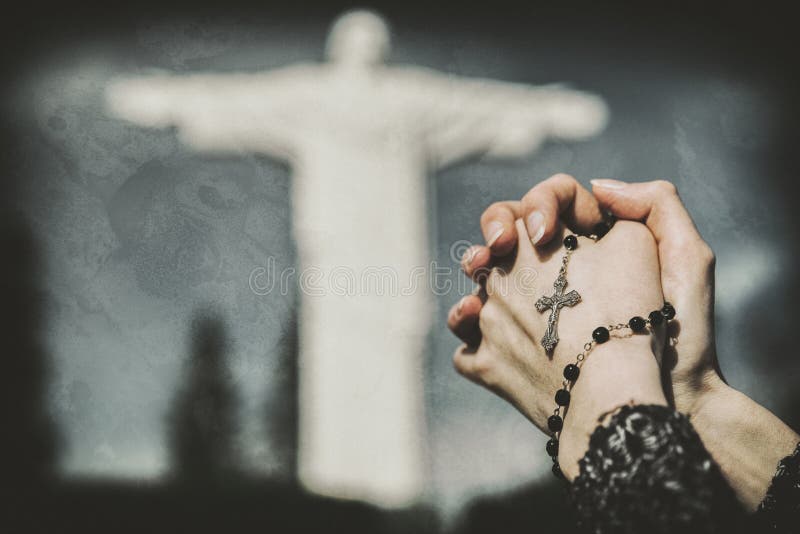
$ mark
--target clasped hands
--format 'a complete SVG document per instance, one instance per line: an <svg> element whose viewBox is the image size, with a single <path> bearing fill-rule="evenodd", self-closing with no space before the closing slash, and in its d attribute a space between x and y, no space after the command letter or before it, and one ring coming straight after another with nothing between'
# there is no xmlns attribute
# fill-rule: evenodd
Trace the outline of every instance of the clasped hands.
<svg viewBox="0 0 800 534"><path fill-rule="evenodd" d="M714 255L700 235L671 182L626 183L614 180L592 180L592 194L571 176L560 173L536 185L519 201L497 202L484 211L480 223L487 244L472 246L461 259L464 273L480 284L480 293L462 298L448 313L448 327L464 342L453 355L457 372L506 399L539 428L546 432L546 420L554 408L553 396L563 380L561 370L572 361L597 325L615 324L660 308L666 299L678 310L676 319L645 334L631 335L597 346L587 358L574 389L561 436L558 462L569 480L578 476L578 461L588 447L588 438L606 413L624 404L667 404L690 417L705 444L744 503L754 507L761 499L784 446L797 437L785 425L765 443L736 438L742 412L769 418L771 424L782 425L777 418L726 384L719 371L714 340ZM602 218L602 211L610 212L619 222L597 243L582 237L570 261L567 290L577 289L583 300L575 307L562 310L558 326L561 341L552 353L546 353L540 343L548 314L536 312L535 299L550 293L561 262L565 231L587 236ZM762 444L775 450L757 454L753 449Z"/></svg>

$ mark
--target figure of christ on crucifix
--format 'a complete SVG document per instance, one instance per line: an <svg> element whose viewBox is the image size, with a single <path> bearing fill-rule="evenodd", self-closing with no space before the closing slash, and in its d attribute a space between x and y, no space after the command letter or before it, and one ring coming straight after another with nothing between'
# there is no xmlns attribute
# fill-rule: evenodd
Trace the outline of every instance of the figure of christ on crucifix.
<svg viewBox="0 0 800 534"><path fill-rule="evenodd" d="M383 19L372 13L358 10L340 17L328 35L327 62L295 65L269 72L233 74L151 75L115 80L106 91L110 113L145 127L175 127L181 140L202 153L263 154L288 162L293 172L293 225L301 272L311 268L326 275L346 269L357 283L352 291L301 291L299 322L299 478L311 491L373 502L385 506L405 506L418 500L424 485L422 386L422 353L432 317L431 292L427 286L429 258L429 174L470 156L519 157L530 154L547 138L580 139L600 132L608 114L600 97L559 86L538 87L481 79L466 79L412 66L388 66L389 33ZM371 284L376 269L385 283Z"/></svg>
<svg viewBox="0 0 800 534"><path fill-rule="evenodd" d="M566 277L560 273L553 285L555 293L551 296L544 296L537 300L535 307L539 312L543 312L549 309L550 311L546 330L541 342L546 351L551 352L555 347L559 340L557 328L558 320L561 308L565 306L571 307L580 302L581 298L580 294L576 291L572 289L569 293L564 294L567 283Z"/></svg>

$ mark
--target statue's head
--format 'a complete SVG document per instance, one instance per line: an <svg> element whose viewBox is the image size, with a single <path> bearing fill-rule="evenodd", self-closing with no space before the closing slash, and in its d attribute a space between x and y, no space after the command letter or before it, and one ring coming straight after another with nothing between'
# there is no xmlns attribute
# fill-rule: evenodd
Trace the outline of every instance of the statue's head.
<svg viewBox="0 0 800 534"><path fill-rule="evenodd" d="M370 11L364 10L355 10L343 14L334 22L328 36L326 54L329 59L336 63L361 66L372 66L383 62L388 54L390 46L390 35L388 27L382 17Z"/></svg>

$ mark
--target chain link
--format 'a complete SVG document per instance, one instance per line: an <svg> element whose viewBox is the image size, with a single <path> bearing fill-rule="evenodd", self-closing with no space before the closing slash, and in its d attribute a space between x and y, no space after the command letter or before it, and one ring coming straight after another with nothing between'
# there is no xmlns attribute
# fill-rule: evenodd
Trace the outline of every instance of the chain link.
<svg viewBox="0 0 800 534"><path fill-rule="evenodd" d="M562 263L559 272L558 277L566 277L567 268L571 254L572 254L572 250L567 249L562 259Z"/></svg>

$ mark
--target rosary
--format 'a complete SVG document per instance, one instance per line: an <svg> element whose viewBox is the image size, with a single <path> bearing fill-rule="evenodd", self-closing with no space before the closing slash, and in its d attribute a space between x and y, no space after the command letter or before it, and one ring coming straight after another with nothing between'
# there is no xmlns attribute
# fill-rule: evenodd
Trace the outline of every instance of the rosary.
<svg viewBox="0 0 800 534"><path fill-rule="evenodd" d="M558 451L560 434L567 408L570 402L571 391L580 374L580 369L585 359L595 346L607 342L610 338L610 332L618 330L629 330L634 333L641 333L675 317L676 311L670 303L665 302L661 309L650 312L647 319L637 316L631 318L628 322L596 327L591 334L592 339L584 344L583 349L576 357L576 362L564 366L562 388L555 393L556 408L547 421L547 426L553 435L546 445L546 451L553 461L552 473L559 478L565 478L558 462ZM560 309L566 306L573 307L581 301L581 295L574 290L564 294L567 284L567 266L571 255L578 245L578 238L574 235L567 235L562 243L566 249L558 275L553 285L554 291L553 296L544 296L537 300L535 307L539 312L550 311L546 330L541 342L547 352L551 352L559 341L557 328ZM595 242L607 233L613 222L605 222L595 226L594 233L587 236Z"/></svg>

